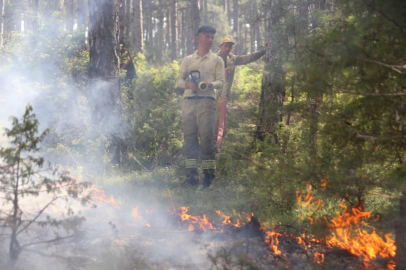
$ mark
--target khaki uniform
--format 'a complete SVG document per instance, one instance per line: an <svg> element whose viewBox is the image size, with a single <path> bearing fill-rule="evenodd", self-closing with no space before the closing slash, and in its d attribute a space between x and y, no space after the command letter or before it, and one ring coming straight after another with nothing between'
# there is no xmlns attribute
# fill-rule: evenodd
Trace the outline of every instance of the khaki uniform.
<svg viewBox="0 0 406 270"><path fill-rule="evenodd" d="M257 60L264 55L265 55L266 51L265 49L262 50L258 51L251 54L242 56L240 55L234 55L230 53L225 61L225 66L227 70L226 82L224 86L223 91L227 91L226 92L227 97L231 92L231 88L233 83L236 65L244 65L248 64ZM220 52L216 53L219 55Z"/></svg>
<svg viewBox="0 0 406 270"><path fill-rule="evenodd" d="M199 137L200 137L202 152L202 169L206 170L208 169L213 170L216 168L215 155L215 148L213 140L214 127L216 111L215 106L215 98L216 96L215 89L221 89L225 80L224 77L224 63L223 59L210 51L208 54L203 57L198 56L196 52L184 58L180 66L177 81L177 87L184 89L182 109L182 115L184 135L184 151L186 159L186 169L197 169L198 161ZM190 89L185 89L185 84L185 78L191 70L199 70L201 74L201 81L213 84L213 88L210 88L203 92L199 90L196 94Z"/></svg>

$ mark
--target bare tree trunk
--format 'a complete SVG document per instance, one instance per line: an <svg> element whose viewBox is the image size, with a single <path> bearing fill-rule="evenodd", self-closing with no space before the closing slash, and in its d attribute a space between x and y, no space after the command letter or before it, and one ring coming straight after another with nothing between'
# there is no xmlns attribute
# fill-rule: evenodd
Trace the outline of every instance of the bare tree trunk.
<svg viewBox="0 0 406 270"><path fill-rule="evenodd" d="M89 0L89 23L90 27L89 40L90 52L89 75L89 84L91 95L90 101L92 112L93 122L97 124L114 117L115 122L120 120L122 110L119 83L119 51L118 47L119 39L119 27L118 23L119 19L118 0Z"/></svg>
<svg viewBox="0 0 406 270"><path fill-rule="evenodd" d="M184 57L188 54L186 54L187 50L186 51L187 44L186 44L187 26L186 28L187 20L186 11L184 7L182 10L182 30L181 44L182 52L182 57Z"/></svg>
<svg viewBox="0 0 406 270"><path fill-rule="evenodd" d="M66 26L67 31L72 34L73 33L74 21L74 0L66 0L65 3L66 13L67 17Z"/></svg>
<svg viewBox="0 0 406 270"><path fill-rule="evenodd" d="M5 1L7 0L0 0L0 53L3 49L4 37L4 24L5 6Z"/></svg>
<svg viewBox="0 0 406 270"><path fill-rule="evenodd" d="M280 24L278 16L275 11L275 7L278 3L278 0L271 0L271 7L269 11L270 18L268 28L269 35L268 36L268 48L265 57L265 63L267 63L267 68L264 69L264 73L262 83L259 110L259 117L257 125L257 130L255 135L255 139L263 140L266 134L272 134L276 143L279 143L278 139L275 133L278 123L282 121L283 111L282 113L283 101L285 94L285 75L282 66L282 56L281 49L282 45L280 40L276 37L274 30Z"/></svg>
<svg viewBox="0 0 406 270"><path fill-rule="evenodd" d="M129 43L128 45L127 45L129 49L131 46L131 36L132 28L131 30L132 14L132 9L133 7L132 0L126 0L126 4L125 21L126 37Z"/></svg>
<svg viewBox="0 0 406 270"><path fill-rule="evenodd" d="M176 60L178 57L178 21L177 23L178 18L177 13L178 15L178 4L177 2L173 2L171 6L171 53L171 58L172 60Z"/></svg>
<svg viewBox="0 0 406 270"><path fill-rule="evenodd" d="M171 29L172 31L171 24L171 10L170 6L166 11L166 30L165 47L165 51L168 51L169 48L171 43Z"/></svg>
<svg viewBox="0 0 406 270"><path fill-rule="evenodd" d="M402 270L406 269L406 232L405 228L406 220L406 191L402 191L402 196L400 200L400 206L399 215L395 229L395 233L396 237L395 241L396 247L396 255L395 260L396 266L395 270Z"/></svg>
<svg viewBox="0 0 406 270"><path fill-rule="evenodd" d="M250 41L251 47L250 49L251 53L255 51L256 49L255 43L256 41L256 11L254 3L252 2L255 2L256 1L251 2L251 14L250 31Z"/></svg>
<svg viewBox="0 0 406 270"><path fill-rule="evenodd" d="M35 0L31 3L33 4L32 9L32 31L35 33L37 33L39 26L39 0Z"/></svg>
<svg viewBox="0 0 406 270"><path fill-rule="evenodd" d="M120 71L119 66L119 0L89 0L89 23L90 27L89 40L90 52L89 75L89 100L92 116L92 123L106 134L110 136L112 141L112 147L114 147L114 156L111 163L120 164L127 153L127 148L124 142L122 116L122 105L119 78Z"/></svg>
<svg viewBox="0 0 406 270"><path fill-rule="evenodd" d="M162 0L159 0L159 6L157 12L158 21L157 25L156 44L156 58L157 62L161 62L162 60L164 48L164 24L163 19L164 21L163 9Z"/></svg>
<svg viewBox="0 0 406 270"><path fill-rule="evenodd" d="M241 36L239 20L239 5L238 0L233 0L233 30L234 34L236 37L236 41L235 52L236 54L240 54L241 50L241 46L240 42L241 40Z"/></svg>
<svg viewBox="0 0 406 270"><path fill-rule="evenodd" d="M143 53L144 44L143 33L143 15L142 0L133 0L133 14L132 18L134 18L133 28L132 33L132 45L135 51L138 52Z"/></svg>
<svg viewBox="0 0 406 270"><path fill-rule="evenodd" d="M195 51L197 46L195 37L200 24L200 12L199 1L197 0L191 0L189 1L190 5L190 11L188 32L187 39L187 55L191 54Z"/></svg>
<svg viewBox="0 0 406 270"><path fill-rule="evenodd" d="M203 19L204 18L203 20L206 25L208 22L208 0L203 0L204 15Z"/></svg>
<svg viewBox="0 0 406 270"><path fill-rule="evenodd" d="M119 39L121 42L128 41L126 38L126 21L125 23L126 15L125 17L127 6L126 8L127 1L125 0L119 0L119 30L120 28L119 35Z"/></svg>
<svg viewBox="0 0 406 270"><path fill-rule="evenodd" d="M231 14L231 3L230 1L232 0L225 0L227 3L227 15L228 23L231 24L231 17L232 19Z"/></svg>
<svg viewBox="0 0 406 270"><path fill-rule="evenodd" d="M253 0L253 6L255 17L255 33L257 44L257 49L261 46L263 45L261 34L261 17L259 12L257 0Z"/></svg>

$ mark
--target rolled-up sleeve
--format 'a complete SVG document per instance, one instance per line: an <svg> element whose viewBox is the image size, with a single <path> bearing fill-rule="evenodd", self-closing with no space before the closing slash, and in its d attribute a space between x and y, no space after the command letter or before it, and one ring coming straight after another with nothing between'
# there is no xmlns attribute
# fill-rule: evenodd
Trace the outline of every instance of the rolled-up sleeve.
<svg viewBox="0 0 406 270"><path fill-rule="evenodd" d="M180 88L185 89L185 78L187 74L187 65L186 56L182 61L180 65L178 74L176 84L177 87Z"/></svg>
<svg viewBox="0 0 406 270"><path fill-rule="evenodd" d="M224 61L219 57L217 57L217 61L215 73L215 81L212 82L214 90L215 89L220 89L222 88L225 81L224 70Z"/></svg>

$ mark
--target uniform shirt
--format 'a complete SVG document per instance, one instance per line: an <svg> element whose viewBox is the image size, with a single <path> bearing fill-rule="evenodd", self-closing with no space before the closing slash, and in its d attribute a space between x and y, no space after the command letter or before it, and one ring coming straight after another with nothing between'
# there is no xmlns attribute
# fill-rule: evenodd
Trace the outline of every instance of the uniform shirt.
<svg viewBox="0 0 406 270"><path fill-rule="evenodd" d="M248 64L257 60L264 55L265 55L266 51L265 49L262 50L258 51L251 54L242 56L240 55L234 55L230 53L227 57L226 61L227 75L227 79L224 88L225 92L226 90L226 95L229 95L231 92L231 88L233 83L236 65L244 65ZM219 55L220 51L217 54Z"/></svg>
<svg viewBox="0 0 406 270"><path fill-rule="evenodd" d="M199 96L209 96L215 98L215 89L222 89L225 80L224 75L224 63L223 59L211 51L208 52L205 56L201 57L196 52L195 53L184 58L180 66L178 75L177 80L177 87L185 90L183 96L184 98L188 97ZM212 83L214 88L210 88L205 91L198 90L196 94L190 89L185 89L186 79L188 73L193 70L199 70L202 82Z"/></svg>

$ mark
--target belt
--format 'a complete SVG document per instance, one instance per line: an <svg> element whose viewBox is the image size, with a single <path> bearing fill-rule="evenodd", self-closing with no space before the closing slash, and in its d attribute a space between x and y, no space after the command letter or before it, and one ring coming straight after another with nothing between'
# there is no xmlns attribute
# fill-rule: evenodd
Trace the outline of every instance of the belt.
<svg viewBox="0 0 406 270"><path fill-rule="evenodd" d="M210 99L215 100L215 98L210 96L191 96L189 97L184 97L187 99Z"/></svg>

